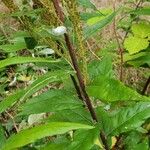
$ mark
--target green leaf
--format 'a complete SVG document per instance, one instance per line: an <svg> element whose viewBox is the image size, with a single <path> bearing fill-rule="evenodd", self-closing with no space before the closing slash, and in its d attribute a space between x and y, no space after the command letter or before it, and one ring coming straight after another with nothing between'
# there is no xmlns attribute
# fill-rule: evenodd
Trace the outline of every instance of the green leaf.
<svg viewBox="0 0 150 150"><path fill-rule="evenodd" d="M86 13L81 13L80 16L81 20L87 21L89 19L94 17L98 17L103 16L102 14L98 12L94 12L90 13L84 12Z"/></svg>
<svg viewBox="0 0 150 150"><path fill-rule="evenodd" d="M84 131L82 130L76 131L74 137L73 142L66 148L69 150L90 150L94 145L94 144L98 138L99 136L99 130L98 128L94 128L94 129Z"/></svg>
<svg viewBox="0 0 150 150"><path fill-rule="evenodd" d="M90 96L94 97L106 102L123 101L149 101L150 99L137 93L137 92L126 86L118 80L112 79L108 77L101 76L94 80L92 84L88 86L87 87L88 92Z"/></svg>
<svg viewBox="0 0 150 150"><path fill-rule="evenodd" d="M134 36L139 36L137 37L145 38L150 36L150 24L142 23L138 23L140 24L133 24L131 28L132 32L133 32Z"/></svg>
<svg viewBox="0 0 150 150"><path fill-rule="evenodd" d="M120 133L127 132L132 130L136 130L136 128L140 127L145 121L146 119L150 117L150 102L140 102L142 103L138 103L131 107L123 108L122 108L113 116L112 116L111 120L111 124L109 126L108 130L107 135L119 135Z"/></svg>
<svg viewBox="0 0 150 150"><path fill-rule="evenodd" d="M40 139L48 136L52 136L60 134L63 134L71 130L82 129L91 129L95 127L87 125L74 123L60 122L52 122L54 123L50 123L42 125L37 126L30 129L27 129L20 132L15 135L12 135L6 142L2 150L9 150L21 147L33 142L38 139Z"/></svg>
<svg viewBox="0 0 150 150"><path fill-rule="evenodd" d="M112 60L111 56L107 56L109 55L106 56L101 59L103 60L95 60L89 63L88 68L89 78L90 76L91 81L98 77L99 76L104 76L111 77L113 75L112 70Z"/></svg>
<svg viewBox="0 0 150 150"><path fill-rule="evenodd" d="M73 109L81 107L83 107L83 105L81 101L73 95L73 93L68 92L64 90L60 90L60 89L58 90L50 90L42 94L31 99L26 103L21 106L21 110L22 110L20 114L21 115L37 114L45 112L51 112L62 111L68 109Z"/></svg>
<svg viewBox="0 0 150 150"><path fill-rule="evenodd" d="M71 109L60 111L58 111L56 112L47 119L47 122L74 122L86 124L92 125L92 121L91 116L88 110L83 107L81 108Z"/></svg>
<svg viewBox="0 0 150 150"><path fill-rule="evenodd" d="M62 70L61 71L57 71L48 73L40 77L29 86L28 85L27 89L18 91L11 95L6 98L0 102L0 113L4 112L4 111L10 107L16 102L20 100L22 101L24 100L33 94L47 85L47 84L55 82L61 81L68 75L73 72L69 71L66 71Z"/></svg>
<svg viewBox="0 0 150 150"><path fill-rule="evenodd" d="M90 26L95 24L100 21L101 21L106 18L113 13L113 10L111 9L101 9L99 13L99 11L96 11L101 15L97 16L92 16L94 17L90 18L87 20L87 24Z"/></svg>
<svg viewBox="0 0 150 150"><path fill-rule="evenodd" d="M20 90L22 91L18 91L4 99L0 102L0 113L4 112L5 110L11 106L20 99L20 98L24 93L24 91Z"/></svg>
<svg viewBox="0 0 150 150"><path fill-rule="evenodd" d="M148 39L144 39L137 37L133 36L129 36L129 37L125 39L124 46L126 49L127 51L128 49L129 54L133 54L137 53L142 50L146 49L149 45Z"/></svg>
<svg viewBox="0 0 150 150"><path fill-rule="evenodd" d="M86 40L88 38L97 32L108 24L112 21L116 14L116 12L113 13L104 19L100 21L99 20L96 24L86 27L84 30L84 36Z"/></svg>
<svg viewBox="0 0 150 150"><path fill-rule="evenodd" d="M4 144L5 144L6 140L5 134L3 128L1 124L0 125L0 150L1 148Z"/></svg>
<svg viewBox="0 0 150 150"><path fill-rule="evenodd" d="M0 68L6 67L10 65L20 64L24 63L37 62L41 62L56 63L60 61L61 60L50 60L42 58L38 58L28 57L11 57L13 58L8 58L0 61Z"/></svg>
<svg viewBox="0 0 150 150"><path fill-rule="evenodd" d="M98 128L93 128L95 129L85 130L80 130L75 132L73 136L73 141L71 142L66 141L62 143L62 142L57 143L56 141L56 143L52 143L48 144L43 148L39 149L42 150L89 150L91 149L98 138L99 134L99 132Z"/></svg>
<svg viewBox="0 0 150 150"><path fill-rule="evenodd" d="M35 39L36 38L30 37L24 37L26 45L28 49L34 49L35 47L38 43Z"/></svg>
<svg viewBox="0 0 150 150"><path fill-rule="evenodd" d="M77 0L79 5L83 6L81 7L89 8L96 9L95 5L89 0Z"/></svg>
<svg viewBox="0 0 150 150"><path fill-rule="evenodd" d="M134 56L133 54L133 57L128 57L128 60L126 60L128 64L132 65L136 67L139 67L146 64L149 65L146 67L150 66L150 53L148 52L142 52L137 54Z"/></svg>
<svg viewBox="0 0 150 150"><path fill-rule="evenodd" d="M1 49L6 52L8 53L9 52L15 52L26 48L26 44L24 43L16 43L14 44L10 44L0 45L0 49Z"/></svg>
<svg viewBox="0 0 150 150"><path fill-rule="evenodd" d="M39 149L42 150L66 150L66 149L70 143L64 142L66 143L51 143L46 145L45 147Z"/></svg>
<svg viewBox="0 0 150 150"><path fill-rule="evenodd" d="M130 149L135 150L142 150L140 149L144 150L148 150L149 148L148 139L149 138L145 136L145 138L141 133L137 132L133 131L135 132L130 132L126 137L124 140L124 143L126 150L132 150Z"/></svg>
<svg viewBox="0 0 150 150"><path fill-rule="evenodd" d="M150 8L141 8L130 12L131 14L142 15L150 15Z"/></svg>

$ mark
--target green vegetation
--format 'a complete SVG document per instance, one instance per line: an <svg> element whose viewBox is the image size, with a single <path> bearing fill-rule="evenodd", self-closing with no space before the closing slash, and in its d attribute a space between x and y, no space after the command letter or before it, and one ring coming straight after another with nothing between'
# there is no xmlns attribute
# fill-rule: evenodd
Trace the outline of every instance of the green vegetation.
<svg viewBox="0 0 150 150"><path fill-rule="evenodd" d="M149 0L127 0L120 5L114 0L111 7L98 8L95 3L89 0L25 0L21 1L3 0L0 4L7 9L7 13L1 12L0 17L0 118L0 150L101 150L149 150L150 138L150 69L150 24L149 17L150 13ZM138 79L138 83L131 82L130 77ZM14 25L9 25L9 22L14 23ZM138 71L139 75L135 76Z"/></svg>

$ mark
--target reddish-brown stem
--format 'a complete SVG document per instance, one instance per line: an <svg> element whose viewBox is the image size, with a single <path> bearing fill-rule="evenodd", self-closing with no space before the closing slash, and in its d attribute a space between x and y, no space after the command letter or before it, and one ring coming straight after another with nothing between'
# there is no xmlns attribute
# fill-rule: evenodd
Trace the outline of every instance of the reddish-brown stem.
<svg viewBox="0 0 150 150"><path fill-rule="evenodd" d="M60 4L60 0L52 0L55 8L55 10L61 22L64 23L64 15L59 5Z"/></svg>
<svg viewBox="0 0 150 150"><path fill-rule="evenodd" d="M98 122L98 120L95 112L93 108L92 104L88 95L85 89L85 85L84 82L80 69L78 65L78 63L75 51L73 46L71 42L68 34L66 33L65 32L64 36L67 48L68 48L69 53L72 63L73 66L75 71L76 71L77 78L79 83L79 87L82 95L83 97L83 99L94 121ZM62 23L63 21L64 23L64 15L59 4L60 4L59 0L54 0L52 1L56 10L56 12L58 16ZM103 144L106 150L109 150L109 146L108 146L106 138L103 132L100 132L100 136Z"/></svg>
<svg viewBox="0 0 150 150"><path fill-rule="evenodd" d="M120 78L119 76L121 82L122 80L123 82L123 62L124 64L123 55L123 49L119 40L116 29L116 18L115 16L113 23L114 33L117 43L119 51L120 57ZM116 10L116 1L114 1L113 6L115 12Z"/></svg>
<svg viewBox="0 0 150 150"><path fill-rule="evenodd" d="M122 43L124 43L125 40L128 35L132 25L132 22L135 21L135 17L131 22L131 25L128 27L126 32ZM136 10L142 5L143 1L144 0L139 0L139 1L136 5L135 10Z"/></svg>
<svg viewBox="0 0 150 150"><path fill-rule="evenodd" d="M143 95L145 95L146 92L150 83L150 76L147 80L141 93Z"/></svg>
<svg viewBox="0 0 150 150"><path fill-rule="evenodd" d="M78 66L77 57L76 59L76 54L72 45L69 38L68 34L65 33L64 35L66 43L66 45L68 49L72 62L74 69L76 72L79 83L80 89L81 87L81 92L84 98L86 104L90 112L93 119L93 120L97 121L97 118L93 108L90 100L85 90L84 80L83 80L81 72Z"/></svg>

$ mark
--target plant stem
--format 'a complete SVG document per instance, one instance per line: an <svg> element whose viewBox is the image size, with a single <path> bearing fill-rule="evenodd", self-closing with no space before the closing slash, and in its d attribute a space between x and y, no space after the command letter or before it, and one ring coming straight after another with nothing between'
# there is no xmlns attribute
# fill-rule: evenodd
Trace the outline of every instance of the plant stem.
<svg viewBox="0 0 150 150"><path fill-rule="evenodd" d="M150 83L150 76L147 80L141 93L143 95L145 95L146 92Z"/></svg>
<svg viewBox="0 0 150 150"><path fill-rule="evenodd" d="M93 108L90 100L89 97L86 92L84 83L81 72L79 68L76 56L76 54L72 45L70 41L69 36L65 33L64 35L66 43L67 48L68 48L71 59L74 69L76 72L79 83L81 90L83 96L86 104L90 112L93 119L93 120L97 121L97 118Z"/></svg>
<svg viewBox="0 0 150 150"><path fill-rule="evenodd" d="M126 32L122 43L124 43L125 40L128 35L132 25L132 22L135 21L135 18L133 18L130 23L131 23L129 27L128 27ZM141 4L142 6L143 0L139 0L139 1L136 5L135 10L137 10L140 6Z"/></svg>
<svg viewBox="0 0 150 150"><path fill-rule="evenodd" d="M69 54L71 58L72 64L76 73L79 84L79 86L81 93L83 97L83 99L86 104L87 108L88 108L91 115L94 121L98 122L98 120L95 112L89 97L85 89L85 85L84 82L80 69L78 65L76 54L73 46L71 42L68 34L66 33L65 32L64 36L67 48L68 48ZM53 3L56 10L56 12L58 16L62 23L64 22L64 18L63 11L62 12L60 5L59 7L60 1L58 0L52 0ZM110 150L109 149L107 142L106 137L103 132L100 132L100 136L103 144L106 150Z"/></svg>
<svg viewBox="0 0 150 150"><path fill-rule="evenodd" d="M119 76L121 82L122 80L123 82L123 62L124 64L123 55L123 49L119 40L116 29L116 18L115 16L113 23L114 33L117 43L119 51L120 57L120 78ZM116 10L116 0L115 0L113 4L114 13Z"/></svg>

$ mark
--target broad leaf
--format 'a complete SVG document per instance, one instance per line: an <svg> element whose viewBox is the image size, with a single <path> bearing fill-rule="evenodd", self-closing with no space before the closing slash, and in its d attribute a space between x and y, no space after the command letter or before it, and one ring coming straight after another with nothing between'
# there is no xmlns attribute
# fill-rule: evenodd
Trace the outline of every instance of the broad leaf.
<svg viewBox="0 0 150 150"><path fill-rule="evenodd" d="M99 76L104 76L111 77L113 75L112 70L112 60L111 56L106 56L101 60L95 60L89 63L88 68L89 76L91 80L93 80Z"/></svg>
<svg viewBox="0 0 150 150"><path fill-rule="evenodd" d="M33 142L38 139L44 138L44 137L57 135L59 134L63 134L71 130L82 129L91 129L94 127L87 125L79 124L75 123L59 122L52 122L54 123L50 123L37 126L30 129L27 129L22 131L15 135L13 135L7 140L5 144L2 148L2 150L9 150L21 147Z"/></svg>
<svg viewBox="0 0 150 150"><path fill-rule="evenodd" d="M86 131L80 130L75 132L73 142L71 143L70 144L67 148L69 150L90 150L94 145L96 141L99 137L99 129L97 128L93 128L95 129L87 130Z"/></svg>
<svg viewBox="0 0 150 150"><path fill-rule="evenodd" d="M135 150L142 150L140 149L144 150L148 150L149 148L148 139L149 138L145 136L145 138L141 133L137 132L133 131L135 132L130 132L126 137L124 140L124 143L126 150L132 150L130 149Z"/></svg>
<svg viewBox="0 0 150 150"><path fill-rule="evenodd" d="M62 111L68 109L73 109L83 107L81 100L80 100L74 96L73 97L73 93L68 92L64 90L60 90L60 89L58 90L50 90L40 95L33 98L22 106L21 105L21 110L22 110L20 114L22 115L37 114L45 112L51 112Z"/></svg>
<svg viewBox="0 0 150 150"><path fill-rule="evenodd" d="M60 61L61 60L50 60L42 58L38 58L28 57L11 57L13 58L8 58L0 61L0 68L6 67L10 65L20 64L24 63L37 62L43 62L52 63L56 63Z"/></svg>
<svg viewBox="0 0 150 150"><path fill-rule="evenodd" d="M134 36L139 36L137 37L145 38L150 36L150 24L142 23L138 23L140 24L133 24L131 28L132 32L133 32Z"/></svg>
<svg viewBox="0 0 150 150"><path fill-rule="evenodd" d="M74 122L86 124L92 125L93 122L91 116L89 112L86 108L82 107L83 108L71 109L60 111L58 111L56 112L47 119L47 122Z"/></svg>
<svg viewBox="0 0 150 150"><path fill-rule="evenodd" d="M117 80L107 77L101 76L94 80L92 84L88 86L87 87L88 92L90 96L94 97L106 102L123 101L149 101L150 99L137 93L137 92L126 86L124 84Z"/></svg>
<svg viewBox="0 0 150 150"><path fill-rule="evenodd" d="M127 50L128 50L129 54L133 54L137 53L142 50L146 49L149 45L148 39L145 39L133 36L129 36L129 37L125 39L124 46Z"/></svg>
<svg viewBox="0 0 150 150"><path fill-rule="evenodd" d="M93 146L95 142L98 138L99 134L99 130L96 128L89 130L80 130L75 132L73 136L73 141L67 142L67 141L62 143L62 142L57 143L56 141L56 143L52 143L48 144L43 148L39 149L42 150L57 150L55 149L60 150L90 150Z"/></svg>
<svg viewBox="0 0 150 150"><path fill-rule="evenodd" d="M134 107L121 108L118 113L111 117L111 123L107 129L107 135L119 135L120 133L127 132L132 130L136 130L136 128L140 127L145 121L146 119L150 117L150 102L141 102L143 103L138 103L133 106Z"/></svg>

